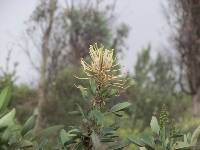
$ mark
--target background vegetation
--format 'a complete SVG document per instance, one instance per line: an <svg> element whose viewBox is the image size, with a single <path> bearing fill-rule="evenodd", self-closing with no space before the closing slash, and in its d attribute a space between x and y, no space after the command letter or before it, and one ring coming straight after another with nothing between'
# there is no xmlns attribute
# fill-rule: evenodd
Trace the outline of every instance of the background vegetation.
<svg viewBox="0 0 200 150"><path fill-rule="evenodd" d="M16 84L16 71L17 63L11 72L7 64L0 64L2 68L0 76L0 88L1 92L8 85L11 89L11 100L7 108L16 108L16 117L17 123L22 124L33 114L37 111L38 115L34 129L36 133L47 127L55 125L75 126L82 123L81 117L77 115L73 116L69 113L77 109L77 103L85 110L89 110L83 99L80 90L76 88L76 83L86 86L88 82L76 80L75 76L84 76L80 66L80 58L88 59L88 52L89 45L95 42L102 43L107 48L114 48L117 61L120 62L125 51L126 46L125 42L130 28L125 24L116 22L115 3L108 4L103 1L89 1L78 4L72 2L64 8L57 0L40 0L36 8L28 21L26 33L23 41L19 44L29 59L32 66L37 72L39 76L36 86L32 86L24 84ZM200 123L200 90L199 86L200 70L200 55L199 38L200 36L199 13L200 2L197 0L179 0L181 1L170 0L167 15L169 19L170 26L174 32L172 44L175 50L175 57L172 57L169 52L162 51L154 57L151 56L153 50L148 46L140 51L137 56L136 62L133 68L133 73L128 73L123 76L135 82L130 84L129 87L121 93L119 97L114 97L108 107L125 100L133 104L124 112L121 122L116 117L110 116L105 123L110 124L115 121L121 127L117 132L121 140L126 142L128 137L137 137L143 134L145 135L150 133L150 123L153 116L159 117L162 106L165 104L170 119L175 127L180 131L186 132L193 131ZM32 51L36 51L38 56L38 61L35 61ZM125 148L131 150L138 149L132 144ZM7 63L9 63L10 57L10 53L8 53ZM50 142L48 149L52 147Z"/></svg>

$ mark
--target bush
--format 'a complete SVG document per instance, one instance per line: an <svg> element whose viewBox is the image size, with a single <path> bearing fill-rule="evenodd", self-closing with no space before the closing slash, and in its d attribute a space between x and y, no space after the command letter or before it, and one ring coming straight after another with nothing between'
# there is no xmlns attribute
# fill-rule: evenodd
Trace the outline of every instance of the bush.
<svg viewBox="0 0 200 150"><path fill-rule="evenodd" d="M197 141L200 134L200 125L193 133L193 134L190 133L184 134L179 131L180 129L175 128L174 123L175 122L170 121L169 118L168 113L165 106L164 104L160 113L159 120L154 116L152 118L150 124L152 132L144 135L141 138L141 140L133 139L134 138L129 138L131 142L138 146L139 147L143 150L161 150L159 149L166 150L179 150L192 149L196 149L197 147Z"/></svg>
<svg viewBox="0 0 200 150"><path fill-rule="evenodd" d="M44 148L48 143L49 142L47 140L49 136L54 134L62 128L64 127L62 126L53 126L49 128L47 128L43 130L38 133L35 133L34 128L37 115L38 114L33 114L28 120L27 119L23 125L17 122L16 117L16 109L9 110L8 107L12 93L11 95L11 89L12 88L8 87L1 92L0 97L0 149L3 150L8 150L25 149L32 150Z"/></svg>
<svg viewBox="0 0 200 150"><path fill-rule="evenodd" d="M105 123L106 118L113 114L118 117L123 117L122 111L131 105L129 102L125 102L119 103L115 105L110 108L106 107L109 102L111 98L119 94L119 91L125 87L125 81L123 78L119 78L118 73L115 69L118 67L114 65L113 52L112 50L108 50L101 47L99 48L96 44L90 47L90 52L91 60L89 64L83 60L81 60L82 67L87 77L79 78L89 81L89 86L85 87L78 85L77 88L79 88L85 101L85 103L89 105L88 110L83 109L77 104L78 111L71 112L71 114L80 114L82 117L82 121L81 126L68 127L68 131L64 130L61 130L60 137L63 148L72 149L84 149L88 150L97 149L122 149L130 144L128 143L120 143L119 138L116 132L118 128L116 123L109 125Z"/></svg>

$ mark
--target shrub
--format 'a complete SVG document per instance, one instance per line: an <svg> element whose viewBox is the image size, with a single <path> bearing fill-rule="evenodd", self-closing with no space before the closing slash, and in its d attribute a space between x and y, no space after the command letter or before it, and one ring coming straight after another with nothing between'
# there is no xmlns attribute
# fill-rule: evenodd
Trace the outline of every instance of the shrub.
<svg viewBox="0 0 200 150"><path fill-rule="evenodd" d="M10 101L11 95L11 88L7 87L1 92L0 97L0 149L3 150L12 150L23 149L27 149L31 150L40 149L44 147L48 144L47 140L50 135L51 135L62 128L64 126L53 126L49 128L47 128L37 133L34 132L34 128L37 115L36 113L31 116L23 125L19 124L16 120L16 111L14 107L12 110L8 110L8 105Z"/></svg>
<svg viewBox="0 0 200 150"><path fill-rule="evenodd" d="M76 86L79 88L85 101L85 103L89 105L88 110L84 110L77 104L78 111L71 112L71 114L80 114L82 117L82 124L79 126L75 126L69 127L69 131L61 130L60 134L60 138L63 148L70 149L83 149L88 150L97 149L122 149L130 144L128 143L120 143L118 135L115 133L118 127L115 123L110 125L106 124L106 118L113 114L118 117L123 116L122 111L131 105L129 102L125 102L119 103L109 108L107 104L111 101L108 101L119 94L119 92L126 88L126 80L119 76L119 67L115 64L113 56L113 50L106 50L103 46L99 48L96 44L90 46L90 53L91 61L88 63L82 59L81 61L82 67L86 75L86 76L82 78L76 77L79 79L88 81L88 87L84 87L81 85Z"/></svg>
<svg viewBox="0 0 200 150"><path fill-rule="evenodd" d="M196 149L197 147L197 140L199 136L200 132L200 127L197 128L193 133L194 134L188 133L184 134L182 133L174 127L174 125L173 121L170 121L168 115L165 105L164 104L160 113L159 120L158 122L158 120L154 115L151 120L150 125L152 132L152 133L147 134L143 135L143 136L140 140L132 138L129 138L131 142L138 146L142 150L186 150Z"/></svg>

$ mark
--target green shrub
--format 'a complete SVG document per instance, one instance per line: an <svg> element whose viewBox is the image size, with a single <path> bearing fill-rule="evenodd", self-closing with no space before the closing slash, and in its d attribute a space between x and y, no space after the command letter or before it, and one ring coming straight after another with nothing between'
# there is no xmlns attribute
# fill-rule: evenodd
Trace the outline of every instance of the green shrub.
<svg viewBox="0 0 200 150"><path fill-rule="evenodd" d="M119 71L115 70L119 68L114 63L113 54L113 50L107 50L102 47L98 48L96 44L90 47L90 53L91 59L90 64L81 59L81 61L86 77L81 78L77 77L78 79L82 79L88 81L88 86L84 88L81 84L76 87L79 88L82 94L85 103L89 106L88 109L82 109L77 103L77 110L70 113L76 115L80 114L82 117L82 122L80 126L74 126L68 127L68 130L61 130L60 135L60 140L63 148L68 149L82 149L89 150L96 149L94 150L103 149L122 149L130 144L128 143L121 143L116 131L120 127L115 123L109 125L106 118L112 115L119 117L123 117L123 110L130 106L130 102L122 102L110 107L107 105L113 97L117 96L121 90L125 88L125 80L118 75Z"/></svg>
<svg viewBox="0 0 200 150"><path fill-rule="evenodd" d="M59 73L55 81L55 82L54 86L49 89L48 102L47 100L46 104L43 109L43 114L45 121L46 126L57 124L64 124L67 126L72 125L72 123L79 124L81 123L81 119L80 116L71 116L67 113L76 109L76 103L77 103L85 109L87 109L87 107L82 99L81 94L74 84L76 80L74 76L77 75L81 75L82 73L78 67L79 66L71 66L73 67L68 67L63 71ZM80 82L80 84L85 84L85 82Z"/></svg>
<svg viewBox="0 0 200 150"><path fill-rule="evenodd" d="M170 121L169 118L168 113L166 109L165 104L160 112L159 121L154 115L151 120L150 125L152 132L147 134L143 135L140 140L132 138L129 138L130 141L139 147L140 147L141 150L187 150L198 149L197 145L197 141L200 134L200 126L192 133L194 134L188 133L184 134L180 132L177 128L175 128L173 121Z"/></svg>
<svg viewBox="0 0 200 150"><path fill-rule="evenodd" d="M56 133L56 131L60 130L64 126L53 126L49 128L47 128L37 133L34 132L34 128L37 115L36 113L31 116L23 125L19 124L16 120L16 109L14 108L11 110L8 109L8 105L10 101L11 95L11 88L7 87L1 92L0 97L0 149L3 150L15 150L26 149L33 150L40 149L44 147L48 144L48 137Z"/></svg>

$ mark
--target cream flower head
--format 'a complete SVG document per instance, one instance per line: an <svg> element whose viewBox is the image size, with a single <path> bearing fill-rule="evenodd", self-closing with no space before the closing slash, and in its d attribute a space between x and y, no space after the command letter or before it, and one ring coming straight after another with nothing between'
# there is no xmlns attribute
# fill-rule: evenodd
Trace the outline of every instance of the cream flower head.
<svg viewBox="0 0 200 150"><path fill-rule="evenodd" d="M86 74L89 78L93 78L96 82L99 87L105 87L110 86L123 88L124 83L122 82L124 81L119 79L121 78L117 75L115 74L120 70L116 69L118 66L119 65L115 64L114 54L114 50L112 49L110 50L106 49L105 50L103 46L99 47L98 46L96 42L94 45L90 45L89 52L91 60L91 61L92 62L88 63L82 59L81 60L81 64L83 67L83 69Z"/></svg>

